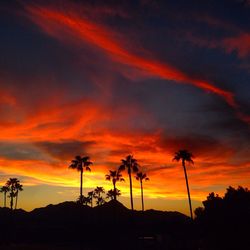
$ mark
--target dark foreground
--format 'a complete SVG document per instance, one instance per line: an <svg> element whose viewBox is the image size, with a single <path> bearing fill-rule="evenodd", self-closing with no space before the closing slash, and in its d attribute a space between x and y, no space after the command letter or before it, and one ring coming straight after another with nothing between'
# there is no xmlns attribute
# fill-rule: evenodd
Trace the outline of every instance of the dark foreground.
<svg viewBox="0 0 250 250"><path fill-rule="evenodd" d="M21 210L12 211L6 208L0 208L0 250L22 249L27 250L53 249L58 250L70 249L74 250L121 249L134 249L138 250L143 249L164 250L195 250L250 249L249 230L249 216L247 207L246 210L247 216L243 221L239 212L233 219L231 214L224 213L220 214L210 214L202 210L196 220L192 222L189 217L177 212L166 212L150 210L144 212L136 211L132 212L117 201L112 201L101 206L93 208L79 205L73 202L66 202L56 205L51 205L28 212Z"/></svg>

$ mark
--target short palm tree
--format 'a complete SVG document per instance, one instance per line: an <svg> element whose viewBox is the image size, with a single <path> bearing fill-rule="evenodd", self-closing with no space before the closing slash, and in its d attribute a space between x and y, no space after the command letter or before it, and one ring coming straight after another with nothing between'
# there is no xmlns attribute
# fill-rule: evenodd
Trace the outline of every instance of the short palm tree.
<svg viewBox="0 0 250 250"><path fill-rule="evenodd" d="M149 179L145 173L139 172L138 172L135 177L136 179L136 180L140 181L141 193L142 209L143 212L144 210L144 205L143 190L143 183L142 185L143 180L148 181Z"/></svg>
<svg viewBox="0 0 250 250"><path fill-rule="evenodd" d="M120 189L119 191L116 187L115 189L110 189L107 193L106 199L107 197L107 199L116 200L116 197L121 195Z"/></svg>
<svg viewBox="0 0 250 250"><path fill-rule="evenodd" d="M90 201L91 207L93 207L93 201L94 195L94 191L90 191L89 193L88 191L88 197Z"/></svg>
<svg viewBox="0 0 250 250"><path fill-rule="evenodd" d="M96 203L98 206L103 204L104 202L105 204L105 201L103 197L101 195L105 193L105 191L103 187L99 187L97 186L94 190L94 196L97 200Z"/></svg>
<svg viewBox="0 0 250 250"><path fill-rule="evenodd" d="M119 171L123 171L123 170L127 169L128 174L130 183L130 195L131 205L131 209L134 210L133 203L133 199L132 186L132 182L131 173L134 172L134 173L138 172L139 164L138 164L136 159L131 155L128 155L126 158L121 160L122 161L122 165L119 167Z"/></svg>
<svg viewBox="0 0 250 250"><path fill-rule="evenodd" d="M184 170L185 177L187 190L189 203L190 213L191 219L193 220L192 206L191 201L190 193L189 189L187 173L186 168L186 162L193 164L194 164L193 159L192 161L193 156L192 153L191 153L186 150L178 150L180 151L176 152L174 157L173 160L179 162L180 160L182 161L182 165Z"/></svg>
<svg viewBox="0 0 250 250"><path fill-rule="evenodd" d="M87 197L83 195L82 197L79 196L78 200L77 198L77 203L83 205L81 204L86 205L87 205L91 202L89 197L87 195Z"/></svg>
<svg viewBox="0 0 250 250"><path fill-rule="evenodd" d="M1 187L3 188L0 189L0 193L1 191L4 195L4 207L6 207L6 196L9 191L10 191L8 186L5 185Z"/></svg>
<svg viewBox="0 0 250 250"><path fill-rule="evenodd" d="M18 195L19 191L23 191L23 184L22 186L19 182L19 180L16 184L15 190L16 189L15 195L16 199L15 204L15 210L17 207Z"/></svg>
<svg viewBox="0 0 250 250"><path fill-rule="evenodd" d="M114 200L117 200L116 194L115 189L116 191L116 185L117 181L125 181L123 177L122 179L122 175L119 170L117 171L118 170L111 171L113 170L109 170L110 173L106 175L106 180L112 181L113 185L113 187L114 193L113 191L114 196Z"/></svg>
<svg viewBox="0 0 250 250"><path fill-rule="evenodd" d="M69 168L74 169L75 169L80 172L80 192L79 203L83 204L83 191L82 193L83 185L83 174L84 168L87 171L91 171L90 166L91 165L93 164L88 156L80 157L82 156L76 156L75 159L72 160L70 165Z"/></svg>

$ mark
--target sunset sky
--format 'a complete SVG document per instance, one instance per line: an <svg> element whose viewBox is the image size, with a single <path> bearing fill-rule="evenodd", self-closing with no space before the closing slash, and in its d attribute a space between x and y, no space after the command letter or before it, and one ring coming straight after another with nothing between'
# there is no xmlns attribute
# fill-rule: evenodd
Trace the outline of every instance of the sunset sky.
<svg viewBox="0 0 250 250"><path fill-rule="evenodd" d="M250 188L250 2L240 0L177 0L163 1L143 0L131 1L127 0L51 1L5 1L0 2L0 96L0 185L4 184L9 177L18 177L25 188L20 195L19 207L27 210L68 200L75 200L79 195L79 173L68 168L71 160L77 155L89 155L94 164L91 173L84 173L84 194L98 186L103 186L108 191L113 185L104 179L109 170L116 169L128 154L133 154L151 180L145 183L145 209L177 210L188 214L187 194L182 164L171 161L177 149L187 149L193 153L195 165L187 165L193 208L198 207L212 190L222 196L229 184L235 187L239 185ZM125 182L117 185L123 195L118 199L129 207L129 179L124 171ZM140 210L140 194L139 183L134 179L135 208Z"/></svg>

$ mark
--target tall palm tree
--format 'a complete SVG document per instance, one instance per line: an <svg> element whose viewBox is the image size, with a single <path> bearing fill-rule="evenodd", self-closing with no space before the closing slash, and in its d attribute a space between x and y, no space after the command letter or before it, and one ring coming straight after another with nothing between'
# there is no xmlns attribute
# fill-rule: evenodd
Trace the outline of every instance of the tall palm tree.
<svg viewBox="0 0 250 250"><path fill-rule="evenodd" d="M121 195L120 189L119 191L116 187L115 189L110 189L107 193L106 199L107 197L107 199L116 200L116 197Z"/></svg>
<svg viewBox="0 0 250 250"><path fill-rule="evenodd" d="M6 186L9 188L10 192L9 196L10 198L10 207L12 211L13 209L13 202L15 196L16 198L16 191L17 191L16 189L19 184L20 186L20 181L16 178L11 178L6 182Z"/></svg>
<svg viewBox="0 0 250 250"><path fill-rule="evenodd" d="M23 191L23 184L22 186L19 182L19 180L16 184L15 190L16 189L15 195L16 199L15 204L15 210L17 207L18 195L19 191Z"/></svg>
<svg viewBox="0 0 250 250"><path fill-rule="evenodd" d="M6 194L10 191L8 186L4 185L3 187L2 185L2 189L1 187L0 192L2 192L4 195L4 207L6 207Z"/></svg>
<svg viewBox="0 0 250 250"><path fill-rule="evenodd" d="M179 150L179 151L175 153L175 155L173 159L173 161L175 161L179 162L180 160L182 161L182 165L184 170L185 177L187 190L189 203L190 213L191 218L193 221L193 218L192 207L190 194L188 180L186 168L186 162L193 164L194 164L193 160L191 159L194 157L191 153L186 150Z"/></svg>
<svg viewBox="0 0 250 250"><path fill-rule="evenodd" d="M119 167L119 171L123 171L123 170L127 169L130 183L130 195L131 205L131 209L134 210L133 203L133 199L132 186L132 182L131 173L134 172L134 173L138 172L138 170L139 164L138 164L136 159L131 155L128 155L126 158L121 160L122 161L122 165Z"/></svg>
<svg viewBox="0 0 250 250"><path fill-rule="evenodd" d="M135 177L136 179L136 180L140 181L141 193L142 209L143 212L144 210L144 205L143 190L143 186L142 184L143 180L148 181L149 179L146 174L147 173L138 172Z"/></svg>
<svg viewBox="0 0 250 250"><path fill-rule="evenodd" d="M125 181L123 177L122 179L122 175L119 170L117 171L118 170L111 171L113 170L109 170L110 173L105 176L106 178L106 180L112 181L113 185L114 195L114 200L117 200L116 194L115 189L116 191L116 182L119 181Z"/></svg>
<svg viewBox="0 0 250 250"><path fill-rule="evenodd" d="M82 205L83 201L83 194L82 190L83 184L83 174L84 168L87 171L91 171L90 166L90 165L94 164L90 161L90 157L86 156L82 157L80 156L76 156L75 159L72 160L70 165L69 168L73 169L77 169L75 170L80 171L80 194L79 201Z"/></svg>

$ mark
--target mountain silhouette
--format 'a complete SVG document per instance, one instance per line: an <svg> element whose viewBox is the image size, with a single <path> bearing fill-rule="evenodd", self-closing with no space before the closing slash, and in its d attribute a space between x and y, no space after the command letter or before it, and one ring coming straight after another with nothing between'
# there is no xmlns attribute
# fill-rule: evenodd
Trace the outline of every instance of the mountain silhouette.
<svg viewBox="0 0 250 250"><path fill-rule="evenodd" d="M111 199L111 201L99 206L93 208L75 203L70 201L35 209L30 212L22 210L16 210L12 211L7 208L0 208L0 222L1 226L4 230L0 237L0 247L12 244L19 245L43 245L45 250L47 246L69 246L65 249L104 249L103 245L109 238L111 242L108 249L116 249L119 244L119 249L144 249L155 246L151 249L161 249L161 247L171 243L174 246L180 245L185 248L189 243L189 238L193 231L193 224L189 217L177 212L165 212L153 210L141 211L132 211L119 202Z"/></svg>

